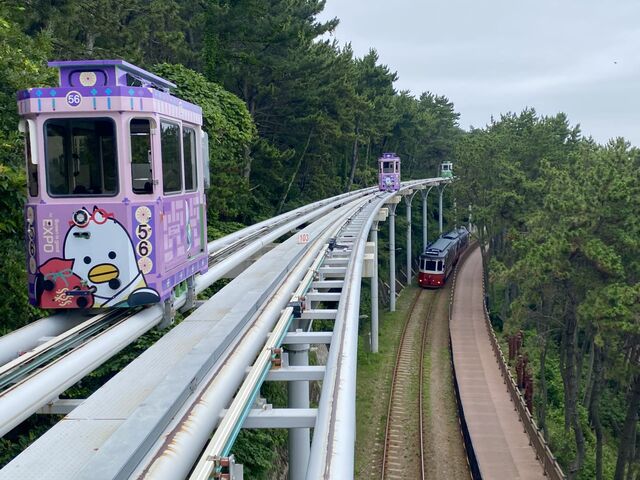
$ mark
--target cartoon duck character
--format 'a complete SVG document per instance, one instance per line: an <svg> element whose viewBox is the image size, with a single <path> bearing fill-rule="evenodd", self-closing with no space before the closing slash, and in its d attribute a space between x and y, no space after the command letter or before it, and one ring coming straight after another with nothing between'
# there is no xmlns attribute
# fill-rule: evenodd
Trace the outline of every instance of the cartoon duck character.
<svg viewBox="0 0 640 480"><path fill-rule="evenodd" d="M138 266L133 244L124 226L115 219L115 215L95 206L91 213L85 208L76 211L64 241L64 259L74 259L73 272L85 281L93 292L94 307L133 306L160 302L160 297L157 291L148 287L144 277Z"/></svg>

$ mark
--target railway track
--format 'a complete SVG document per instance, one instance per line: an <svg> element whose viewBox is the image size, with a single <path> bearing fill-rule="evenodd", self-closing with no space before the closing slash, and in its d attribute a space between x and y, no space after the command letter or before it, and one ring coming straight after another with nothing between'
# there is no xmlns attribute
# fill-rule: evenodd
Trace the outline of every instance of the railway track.
<svg viewBox="0 0 640 480"><path fill-rule="evenodd" d="M1 366L0 367L0 396L15 385L35 374L43 367L54 362L65 354L93 339L138 312L140 308L110 311L93 316L76 326L53 338L32 350Z"/></svg>
<svg viewBox="0 0 640 480"><path fill-rule="evenodd" d="M401 479L412 478L424 480L425 476L424 446L423 389L424 378L423 371L427 326L440 291L430 291L420 290L412 303L408 317L402 332L396 355L396 362L393 371L386 426L384 448L382 460L382 479ZM426 300L428 305L424 306Z"/></svg>

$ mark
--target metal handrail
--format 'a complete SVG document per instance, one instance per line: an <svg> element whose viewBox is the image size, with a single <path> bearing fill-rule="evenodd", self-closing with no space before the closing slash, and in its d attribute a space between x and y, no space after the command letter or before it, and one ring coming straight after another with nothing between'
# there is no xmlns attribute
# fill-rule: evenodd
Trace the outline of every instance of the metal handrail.
<svg viewBox="0 0 640 480"><path fill-rule="evenodd" d="M553 454L541 431L527 407L524 398L512 376L496 336L495 332L491 323L486 303L486 286L483 274L482 284L483 288L483 308L485 321L489 332L489 336L492 347L503 378L520 419L529 438L530 443L533 447L536 453L536 457L542 464L545 475L554 480L564 480L567 478L563 472L557 460Z"/></svg>

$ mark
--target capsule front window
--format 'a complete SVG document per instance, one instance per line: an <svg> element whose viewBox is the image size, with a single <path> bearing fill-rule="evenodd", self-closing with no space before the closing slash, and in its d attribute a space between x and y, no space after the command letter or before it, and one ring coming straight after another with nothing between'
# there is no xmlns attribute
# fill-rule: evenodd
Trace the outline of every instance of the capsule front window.
<svg viewBox="0 0 640 480"><path fill-rule="evenodd" d="M47 188L51 196L115 196L118 192L116 129L113 119L109 118L66 118L47 120L44 125L45 135L45 149Z"/></svg>

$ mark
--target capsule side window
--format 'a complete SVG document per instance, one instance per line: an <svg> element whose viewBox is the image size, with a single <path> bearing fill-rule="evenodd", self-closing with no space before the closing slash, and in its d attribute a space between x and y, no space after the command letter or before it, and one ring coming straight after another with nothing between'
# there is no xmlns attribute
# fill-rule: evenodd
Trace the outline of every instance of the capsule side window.
<svg viewBox="0 0 640 480"><path fill-rule="evenodd" d="M161 121L161 137L163 189L164 194L181 192L183 187L183 183L181 159L180 128L178 124L166 121Z"/></svg>
<svg viewBox="0 0 640 480"><path fill-rule="evenodd" d="M30 120L21 120L19 124L19 130L24 133L25 145L25 155L27 171L28 192L30 197L37 197L39 190L38 169L37 148L37 144L35 122L29 119Z"/></svg>
<svg viewBox="0 0 640 480"><path fill-rule="evenodd" d="M183 159L184 169L185 191L194 191L197 187L197 174L196 151L196 132L192 127L183 126L183 133L182 137L183 147Z"/></svg>
<svg viewBox="0 0 640 480"><path fill-rule="evenodd" d="M133 192L137 194L152 194L154 190L153 183L152 156L152 148L151 135L152 121L148 119L135 118L130 121L129 127L130 145L131 165L132 187Z"/></svg>

